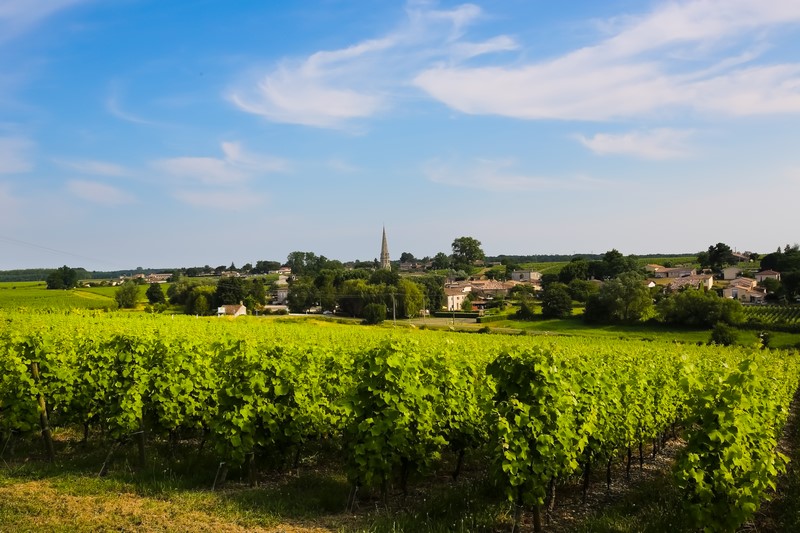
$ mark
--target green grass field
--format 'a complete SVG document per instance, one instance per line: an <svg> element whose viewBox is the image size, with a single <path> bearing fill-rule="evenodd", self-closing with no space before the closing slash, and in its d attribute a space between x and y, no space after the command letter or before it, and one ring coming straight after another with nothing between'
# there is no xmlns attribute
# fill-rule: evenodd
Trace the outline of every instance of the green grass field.
<svg viewBox="0 0 800 533"><path fill-rule="evenodd" d="M114 297L117 287L102 287L80 288L68 290L47 290L45 282L0 282L0 309L52 309L56 310L65 309L116 309L116 303ZM140 287L139 301L142 306L147 302L145 295L147 284Z"/></svg>

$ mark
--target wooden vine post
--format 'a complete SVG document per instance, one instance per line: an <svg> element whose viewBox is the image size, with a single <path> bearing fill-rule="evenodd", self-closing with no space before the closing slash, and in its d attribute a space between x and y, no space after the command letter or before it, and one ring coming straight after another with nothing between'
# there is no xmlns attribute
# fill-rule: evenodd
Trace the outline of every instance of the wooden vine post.
<svg viewBox="0 0 800 533"><path fill-rule="evenodd" d="M49 462L55 461L55 455L53 442L47 412L45 398L40 389L38 393L38 406L40 414L40 422L41 432ZM39 368L38 363L34 361L31 364L32 373L35 383L39 384L40 380Z"/></svg>

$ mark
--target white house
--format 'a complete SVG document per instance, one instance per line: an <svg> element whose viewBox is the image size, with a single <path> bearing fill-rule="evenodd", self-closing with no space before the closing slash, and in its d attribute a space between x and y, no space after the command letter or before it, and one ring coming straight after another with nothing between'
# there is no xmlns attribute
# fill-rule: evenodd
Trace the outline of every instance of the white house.
<svg viewBox="0 0 800 533"><path fill-rule="evenodd" d="M446 300L445 305L448 311L457 311L461 310L464 301L469 293L463 291L461 288L444 288Z"/></svg>
<svg viewBox="0 0 800 533"><path fill-rule="evenodd" d="M761 282L767 279L774 279L780 282L780 273L772 270L767 270L756 273L755 277L757 282Z"/></svg>
<svg viewBox="0 0 800 533"><path fill-rule="evenodd" d="M217 316L231 316L236 317L246 315L246 307L241 304L237 304L233 305L225 305L218 307L217 312Z"/></svg>

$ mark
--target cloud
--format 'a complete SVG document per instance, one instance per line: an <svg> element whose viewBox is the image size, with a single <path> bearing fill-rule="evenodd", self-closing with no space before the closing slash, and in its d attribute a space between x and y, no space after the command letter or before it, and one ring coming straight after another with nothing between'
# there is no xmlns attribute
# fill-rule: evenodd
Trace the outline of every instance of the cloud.
<svg viewBox="0 0 800 533"><path fill-rule="evenodd" d="M350 174L358 172L361 170L359 167L343 159L337 158L333 158L327 161L327 166L332 170L339 173L346 174Z"/></svg>
<svg viewBox="0 0 800 533"><path fill-rule="evenodd" d="M449 162L438 159L430 160L423 165L423 173L431 182L451 186L485 190L493 192L559 190L577 190L596 189L608 186L608 182L582 176L567 178L557 178L533 175L516 170L516 162L509 159L484 159L478 158L462 162Z"/></svg>
<svg viewBox="0 0 800 533"><path fill-rule="evenodd" d="M228 185L241 184L258 175L279 172L285 172L289 166L286 161L278 158L253 155L245 152L239 143L233 142L222 142L221 147L224 158L200 157L181 157L165 159L154 162L153 166L158 170L176 178L187 179L207 185Z"/></svg>
<svg viewBox="0 0 800 533"><path fill-rule="evenodd" d="M140 117L123 109L119 102L119 98L116 94L112 94L106 101L106 110L112 115L122 120L136 124L147 125L156 125L156 123L154 122Z"/></svg>
<svg viewBox="0 0 800 533"><path fill-rule="evenodd" d="M195 191L183 190L179 190L174 193L175 198L184 203L201 208L210 208L217 209L234 210L246 208L253 208L264 203L265 197L262 195L243 190L238 191L224 190Z"/></svg>
<svg viewBox="0 0 800 533"><path fill-rule="evenodd" d="M778 0L767 3L755 0L696 0L663 4L645 16L620 18L609 23L610 35L597 43L549 60L515 66L472 67L467 65L438 65L425 69L416 76L413 83L432 97L461 112L472 114L490 114L527 119L606 120L652 114L668 109L682 108L733 115L746 115L800 111L800 63L741 66L759 56L756 50L741 51L742 47L764 48L753 44L771 29L800 23L800 4L794 0Z"/></svg>
<svg viewBox="0 0 800 533"><path fill-rule="evenodd" d="M15 174L29 172L33 167L30 157L30 153L33 148L33 143L28 139L21 137L0 137L0 174Z"/></svg>
<svg viewBox="0 0 800 533"><path fill-rule="evenodd" d="M67 183L67 189L74 195L82 199L95 203L107 206L117 206L134 202L134 197L121 189L101 183L82 180L72 180Z"/></svg>
<svg viewBox="0 0 800 533"><path fill-rule="evenodd" d="M411 2L406 9L407 19L397 29L382 37L362 41L341 49L315 52L306 58L282 61L271 71L228 91L225 97L242 111L262 116L270 121L328 128L344 128L354 119L368 118L391 108L395 96L421 68L433 61L460 61L484 54L516 49L516 44L510 36L499 36L480 43L461 42L461 38L466 28L483 15L478 5L466 4L447 10L432 9L428 2Z"/></svg>
<svg viewBox="0 0 800 533"><path fill-rule="evenodd" d="M66 8L85 2L85 0L3 0L0 4L0 45L30 30L44 19Z"/></svg>
<svg viewBox="0 0 800 533"><path fill-rule="evenodd" d="M265 196L252 190L250 185L256 178L271 174L290 171L290 165L286 160L271 156L265 156L248 152L237 142L221 142L222 157L180 157L160 160L153 163L153 167L173 180L175 188L173 195L176 199L195 207L229 209L258 206L266 200ZM192 185L191 190L186 185Z"/></svg>
<svg viewBox="0 0 800 533"><path fill-rule="evenodd" d="M9 183L0 182L0 220L4 226L9 226L16 221L17 224L21 219L19 216L22 210L22 206L20 200L15 197L12 193L11 187Z"/></svg>
<svg viewBox="0 0 800 533"><path fill-rule="evenodd" d="M130 172L122 166L116 164L92 160L81 160L71 161L55 160L59 165L82 174L86 174L111 177L120 177L130 175Z"/></svg>
<svg viewBox="0 0 800 533"><path fill-rule="evenodd" d="M598 155L627 155L649 160L662 160L680 158L690 155L690 151L686 143L687 139L692 135L692 131L663 128L646 131L637 131L620 134L597 133L590 138L580 135L576 137L582 144Z"/></svg>

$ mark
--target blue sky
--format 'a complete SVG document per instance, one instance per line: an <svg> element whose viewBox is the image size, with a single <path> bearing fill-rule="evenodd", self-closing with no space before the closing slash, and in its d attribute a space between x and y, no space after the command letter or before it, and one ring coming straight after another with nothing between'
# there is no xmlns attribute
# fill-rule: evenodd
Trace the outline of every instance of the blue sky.
<svg viewBox="0 0 800 533"><path fill-rule="evenodd" d="M739 250L766 252L798 240L800 185L800 4L797 0L593 1L508 0L491 2L324 0L302 2L117 0L0 0L0 269L69 265L97 269L237 264L266 259L283 260L291 250L310 251L340 260L372 259L380 253L381 226L385 225L393 258L406 250L420 257L449 250L454 238L467 235L480 239L487 254L601 253L615 247L624 253L695 252L721 241Z"/></svg>

